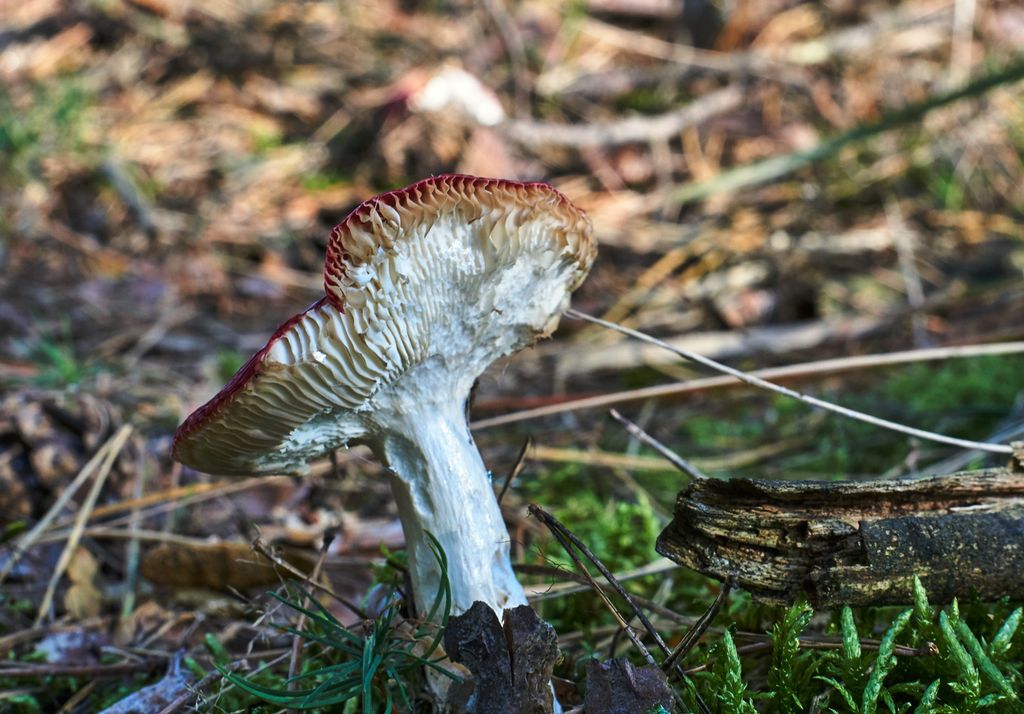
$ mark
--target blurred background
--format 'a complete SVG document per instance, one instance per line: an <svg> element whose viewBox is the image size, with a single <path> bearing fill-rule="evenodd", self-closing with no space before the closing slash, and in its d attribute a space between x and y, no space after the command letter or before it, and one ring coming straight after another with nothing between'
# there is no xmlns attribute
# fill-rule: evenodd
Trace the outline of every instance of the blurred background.
<svg viewBox="0 0 1024 714"><path fill-rule="evenodd" d="M245 643L251 605L236 594L267 580L230 581L258 526L265 541L293 549L307 567L325 530L337 529L327 569L333 587L357 599L370 586L381 543L400 548L402 535L376 464L359 448L314 467L312 478L223 481L170 464L167 452L175 425L223 384L279 323L322 295L323 252L331 227L365 198L436 173L455 172L550 182L590 214L602 252L573 306L752 370L854 355L881 355L878 367L805 373L800 388L891 419L970 438L1009 441L1024 433L1024 368L1013 354L886 366L893 351L1008 342L1024 337L1024 6L1012 0L435 0L314 1L0 0L0 530L8 542L40 520L93 452L127 422L134 427L92 504L73 561L93 564L57 582L51 617L119 617L121 645L147 629L147 616L171 623L160 642L192 642L211 621L227 643ZM984 458L824 416L789 400L707 385L657 400L632 391L706 376L670 354L566 318L554 338L493 368L479 382L472 411L485 459L501 479L529 435L534 443L505 503L519 559L542 564L568 563L523 514L531 499L556 512L616 568L631 569L656 560L653 544L685 479L596 408L573 408L577 399L622 392L618 408L713 475L823 478L914 475L986 464ZM54 536L17 565L0 608L0 634L28 627L67 539ZM564 634L605 627L597 600L554 600L541 611ZM698 613L717 586L690 574L673 577L681 610ZM58 510L56 525L70 528L74 511Z"/></svg>

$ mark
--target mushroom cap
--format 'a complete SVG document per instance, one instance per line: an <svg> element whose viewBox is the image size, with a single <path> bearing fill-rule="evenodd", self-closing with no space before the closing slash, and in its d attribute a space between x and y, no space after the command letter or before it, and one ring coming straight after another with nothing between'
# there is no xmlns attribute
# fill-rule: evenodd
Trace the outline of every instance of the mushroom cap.
<svg viewBox="0 0 1024 714"><path fill-rule="evenodd" d="M588 218L548 184L442 174L368 200L351 212L331 233L324 265L325 296L278 328L265 347L252 356L221 391L186 419L176 432L172 452L175 459L196 469L219 474L303 473L309 460L354 441L371 441L389 428L389 420L416 410L464 399L474 379L494 360L529 345L553 332L572 292L585 277L597 252Z"/></svg>

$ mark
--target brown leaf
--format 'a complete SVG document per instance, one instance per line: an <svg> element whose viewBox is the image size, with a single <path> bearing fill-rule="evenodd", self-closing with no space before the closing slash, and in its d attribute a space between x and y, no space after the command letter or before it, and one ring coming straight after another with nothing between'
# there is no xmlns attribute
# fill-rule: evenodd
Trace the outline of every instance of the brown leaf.
<svg viewBox="0 0 1024 714"><path fill-rule="evenodd" d="M64 599L64 607L72 617L79 619L97 616L101 612L103 598L102 593L98 587L96 580L99 569L99 565L93 555L84 547L78 547L67 569L67 576L72 584L65 594Z"/></svg>
<svg viewBox="0 0 1024 714"><path fill-rule="evenodd" d="M203 587L221 591L242 590L279 583L279 576L271 565L261 561L261 557L253 552L249 542L222 542L197 544L162 543L146 551L141 560L141 574L155 584L183 588ZM311 569L310 561L297 555L287 560L304 572Z"/></svg>
<svg viewBox="0 0 1024 714"><path fill-rule="evenodd" d="M29 457L30 462L40 481L49 488L54 489L58 488L65 480L70 478L77 470L79 465L79 458L72 448L66 444L59 441L54 441L42 445L32 450Z"/></svg>
<svg viewBox="0 0 1024 714"><path fill-rule="evenodd" d="M103 598L101 591L91 583L79 583L71 586L64 595L64 606L69 615L76 619L81 619L98 616L101 611Z"/></svg>
<svg viewBox="0 0 1024 714"><path fill-rule="evenodd" d="M93 584L99 568L97 561L85 547L79 547L76 552L69 565L67 570L67 574L70 581L75 584Z"/></svg>

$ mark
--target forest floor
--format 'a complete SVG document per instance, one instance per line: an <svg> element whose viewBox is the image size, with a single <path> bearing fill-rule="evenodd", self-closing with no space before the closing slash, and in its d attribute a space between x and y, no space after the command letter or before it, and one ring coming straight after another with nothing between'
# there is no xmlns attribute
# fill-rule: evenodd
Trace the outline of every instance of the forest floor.
<svg viewBox="0 0 1024 714"><path fill-rule="evenodd" d="M297 616L270 595L287 575L265 553L308 573L319 559L324 588L358 603L398 578L403 537L381 466L361 447L314 464L309 478L217 479L173 463L168 450L176 424L215 392L282 322L322 295L322 263L329 230L363 199L433 174L453 172L550 182L590 215L601 251L572 306L749 370L859 355L879 357L869 368L813 370L786 383L874 415L957 436L1005 443L1024 438L1024 359L1014 354L891 362L889 353L1024 340L1024 9L1013 1L736 2L725 15L718 4L640 0L377 2L90 0L0 0L0 661L0 711L98 712L147 685L165 685L160 711L243 711L260 701L222 677L214 665L257 676L263 686L285 690L293 637L273 626ZM607 415L612 405L711 476L820 479L898 478L1002 464L1006 459L931 444L819 412L802 403L740 387L705 386L655 398L636 391L709 375L675 355L567 317L552 339L503 361L480 378L471 408L475 438L499 482L530 438L525 460L503 502L516 561L527 565L537 611L559 634L558 694L567 707L582 702L587 662L639 654L596 594L574 581L573 563L526 507L534 502L558 517L656 610L652 620L672 647L716 598L721 584L660 559L653 546L688 478ZM939 611L919 598L907 617L896 607L825 612L764 606L734 590L672 680L682 707L715 711L1021 711L1023 649L1019 603L965 601ZM371 710L402 683L376 678ZM359 617L326 598L334 616L359 629Z"/></svg>

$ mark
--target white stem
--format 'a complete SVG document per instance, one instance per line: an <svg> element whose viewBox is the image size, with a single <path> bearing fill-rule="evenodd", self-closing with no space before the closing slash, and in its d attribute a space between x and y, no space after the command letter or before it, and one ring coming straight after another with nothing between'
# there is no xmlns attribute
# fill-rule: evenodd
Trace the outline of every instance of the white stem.
<svg viewBox="0 0 1024 714"><path fill-rule="evenodd" d="M472 439L458 399L444 405L432 405L390 420L388 432L379 440L380 456L391 470L392 487L405 535L417 610L420 616L428 614L440 585L440 571L426 534L428 530L438 540L447 558L452 595L452 614L462 614L476 601L485 601L501 618L502 610L527 603L525 593L512 570L509 553L509 538L487 471Z"/></svg>

